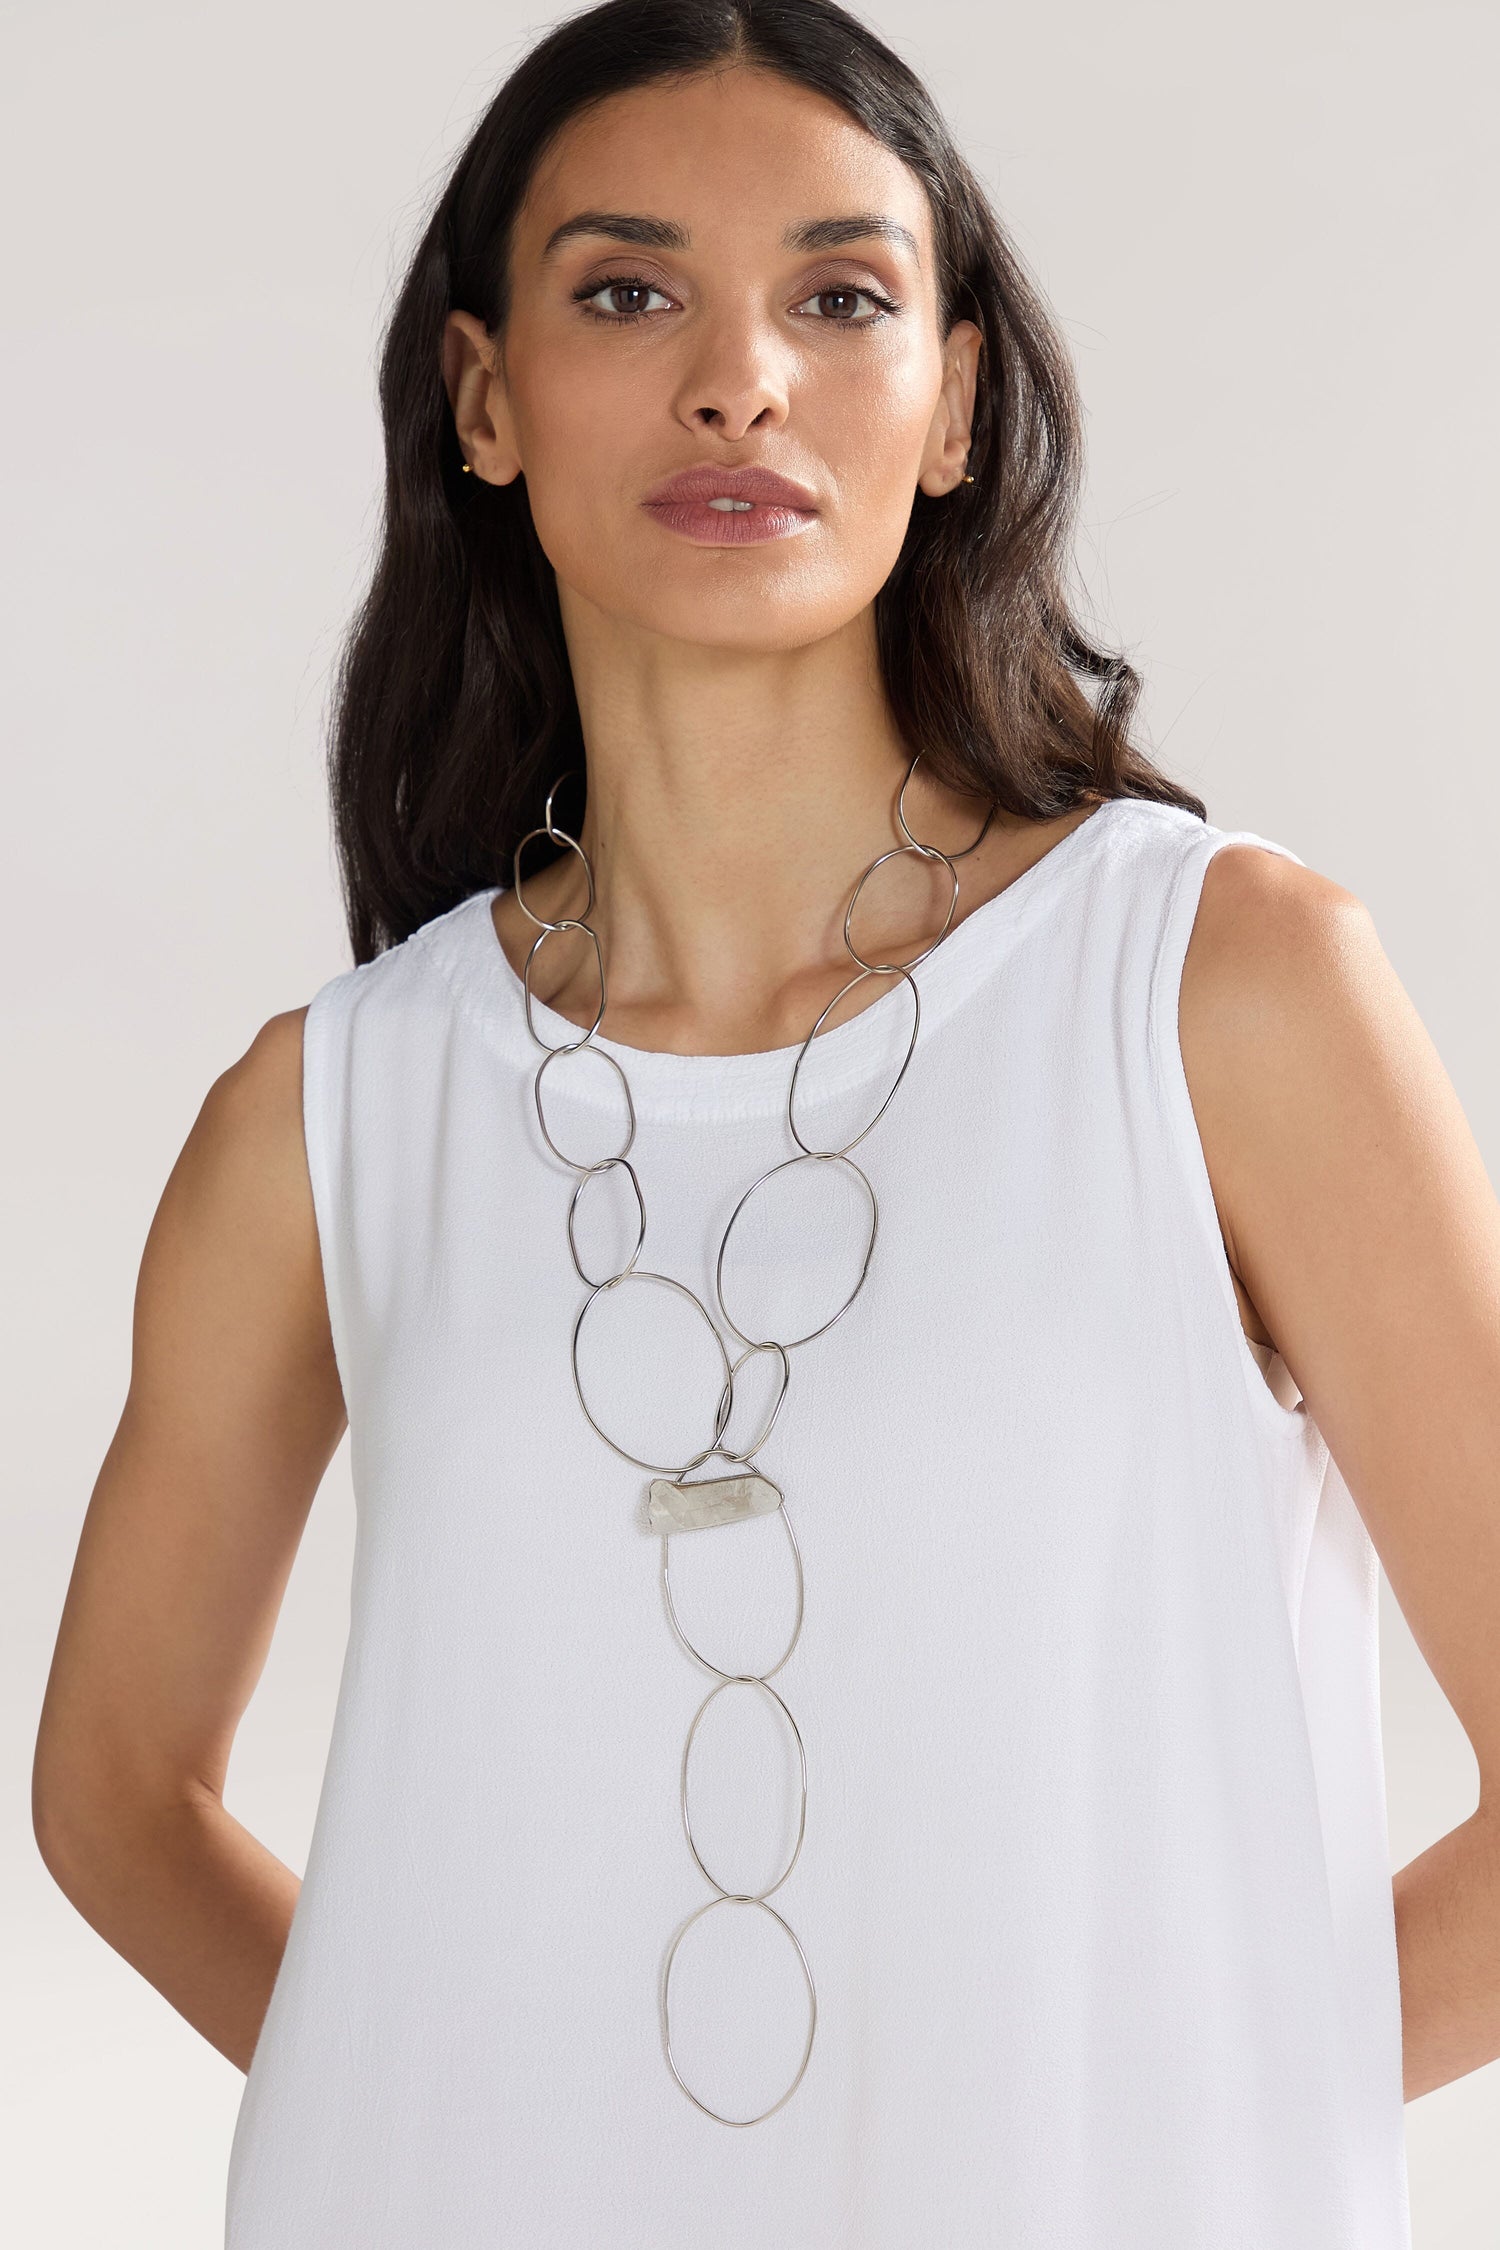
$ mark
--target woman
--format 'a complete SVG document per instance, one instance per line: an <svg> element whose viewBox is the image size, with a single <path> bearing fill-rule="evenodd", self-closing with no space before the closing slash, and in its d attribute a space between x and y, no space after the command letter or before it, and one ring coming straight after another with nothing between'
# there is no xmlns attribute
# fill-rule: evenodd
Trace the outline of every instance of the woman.
<svg viewBox="0 0 1500 2250"><path fill-rule="evenodd" d="M1076 402L1057 336L919 83L859 22L821 0L613 0L552 30L501 89L442 193L395 308L381 373L389 468L384 548L340 677L332 783L355 964L263 1031L212 1089L163 1196L143 1260L132 1389L83 1534L37 1751L38 1836L59 1882L109 1940L249 2076L230 2165L229 2244L746 2249L988 2244L1385 2250L1406 2240L1401 2103L1500 2054L1499 1693L1482 1628L1500 1592L1500 1214L1452 1091L1358 901L1267 839L1221 830L1128 741L1134 675L1078 629L1062 592L1078 470ZM221 1784L306 1513L347 1418L359 1515L350 1640L318 1822L303 1886L224 1809ZM1376 1552L1481 1761L1481 1809L1390 1884L1373 1657Z"/></svg>

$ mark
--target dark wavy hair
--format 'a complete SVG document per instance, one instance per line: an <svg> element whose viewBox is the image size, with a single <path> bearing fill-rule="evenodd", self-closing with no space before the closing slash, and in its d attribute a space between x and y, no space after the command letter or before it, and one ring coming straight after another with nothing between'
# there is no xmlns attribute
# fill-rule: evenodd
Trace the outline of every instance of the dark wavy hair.
<svg viewBox="0 0 1500 2250"><path fill-rule="evenodd" d="M605 0L548 30L498 89L442 188L405 274L383 340L378 378L387 470L378 559L336 666L328 765L336 853L354 959L363 963L477 889L510 880L517 841L542 821L546 791L564 767L587 768L553 571L536 535L523 476L502 487L466 476L440 367L447 314L463 308L497 335L508 315L510 233L541 154L582 108L637 85L739 61L769 69L832 100L921 179L933 213L940 333L963 314L983 333L969 469L975 481L935 500L918 489L903 549L874 606L879 662L897 730L940 781L993 798L1009 814L1044 820L1093 800L1126 795L1174 803L1205 819L1204 802L1162 774L1129 737L1141 679L1123 656L1100 648L1078 624L1065 595L1082 467L1080 415L1069 356L1045 305L918 77L866 26L831 0Z"/></svg>

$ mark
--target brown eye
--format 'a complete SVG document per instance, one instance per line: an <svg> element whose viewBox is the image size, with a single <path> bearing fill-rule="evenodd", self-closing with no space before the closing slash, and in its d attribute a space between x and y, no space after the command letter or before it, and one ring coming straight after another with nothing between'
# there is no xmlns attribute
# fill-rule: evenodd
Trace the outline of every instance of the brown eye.
<svg viewBox="0 0 1500 2250"><path fill-rule="evenodd" d="M830 303L839 308L850 308L862 299L878 308L873 314L855 314L845 309L818 312L813 316L830 324L857 327L873 326L896 309L893 301L872 289L862 286L835 284L821 289L803 303L820 306Z"/></svg>
<svg viewBox="0 0 1500 2250"><path fill-rule="evenodd" d="M638 276L616 276L588 283L574 293L574 299L591 317L618 325L645 317L648 308L640 300L656 295L667 301L664 293ZM638 301L620 304L621 299ZM602 305L596 301L602 298L607 301Z"/></svg>

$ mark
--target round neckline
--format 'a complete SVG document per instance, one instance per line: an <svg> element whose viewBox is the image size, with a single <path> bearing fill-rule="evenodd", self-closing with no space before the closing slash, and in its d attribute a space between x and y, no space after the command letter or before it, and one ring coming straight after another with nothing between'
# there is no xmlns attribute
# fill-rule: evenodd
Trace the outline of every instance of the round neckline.
<svg viewBox="0 0 1500 2250"><path fill-rule="evenodd" d="M1070 878L1079 876L1102 847L1110 825L1131 798L1109 798L1018 875L965 916L911 973L921 999L917 1049L949 1009ZM659 1114L743 1114L782 1107L802 1040L771 1049L725 1054L691 1054L629 1046L599 1031L587 1042L613 1059L627 1077L635 1108ZM510 1058L536 1068L545 1057L527 1025L524 983L501 944L490 908L507 884L478 890L428 927L433 936L443 933L448 964L490 1037ZM893 1052L886 1032L899 1030L901 1050L910 1036L909 995L904 981L896 983L851 1018L818 1034L817 1097L846 1089ZM617 1105L620 1091L614 1072L584 1071L569 1076L569 1091L585 1101ZM549 1046L580 1038L580 1027L536 997L531 1012L538 1032Z"/></svg>

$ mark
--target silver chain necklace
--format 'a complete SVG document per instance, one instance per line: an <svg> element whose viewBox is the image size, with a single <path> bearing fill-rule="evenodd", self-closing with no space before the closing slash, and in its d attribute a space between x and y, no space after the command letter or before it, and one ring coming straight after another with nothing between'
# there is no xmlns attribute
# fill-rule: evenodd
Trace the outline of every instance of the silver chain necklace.
<svg viewBox="0 0 1500 2250"><path fill-rule="evenodd" d="M528 1031L545 1053L534 1074L533 1093L542 1136L558 1159L578 1175L568 1209L567 1230L572 1262L588 1290L572 1328L571 1357L575 1391L590 1426L620 1457L654 1473L648 1492L648 1521L661 1535L662 1585L671 1626L687 1652L716 1678L689 1727L681 1765L681 1809L689 1849L714 1894L690 1914L671 1940L664 1965L660 2001L667 2062L678 2085L702 2112L727 2126L756 2124L782 2107L800 2083L811 2053L817 2020L817 1993L804 1949L790 1925L768 1899L790 1875L800 1853L806 1823L807 1765L802 1735L789 1708L771 1682L797 1646L803 1615L802 1557L780 1488L750 1463L771 1434L789 1386L790 1353L825 1333L851 1305L869 1270L878 1224L878 1206L870 1180L849 1154L881 1118L906 1073L917 1038L921 1002L910 970L936 950L950 930L960 888L955 862L978 847L997 808L992 803L978 834L962 852L947 853L915 839L905 819L904 797L921 752L911 760L897 800L897 819L905 841L876 856L853 887L842 932L857 971L824 1008L797 1053L788 1090L785 1121L799 1152L757 1175L736 1204L719 1242L714 1287L721 1315L745 1349L732 1361L712 1316L694 1291L668 1275L636 1267L647 1223L639 1177L628 1159L637 1121L628 1081L616 1056L596 1044L592 1050L615 1069L626 1097L627 1129L619 1151L584 1163L567 1155L547 1127L541 1081L558 1056L576 1053L592 1042L606 1010L606 981L602 946L587 918L596 903L593 870L581 844L553 821L553 800L571 768L548 791L543 825L524 834L513 853L515 902L539 930L529 949L522 978ZM685 1933L702 1915L728 1903L770 1915L794 1947L808 1991L808 2030L795 2076L775 2102L752 2118L730 2118L715 2110L688 2086L671 2051L671 1963ZM585 1398L578 1365L578 1335L597 1296L631 1281L650 1282L678 1291L698 1310L718 1348L724 1371L712 1442L685 1462L663 1464L645 1460L620 1446L596 1421ZM843 1304L821 1325L791 1340L753 1337L737 1324L724 1302L724 1258L736 1221L757 1189L782 1169L809 1163L834 1163L853 1173L869 1198L869 1236L858 1278ZM771 1698L795 1738L801 1771L797 1837L788 1861L776 1879L757 1894L740 1893L723 1886L704 1862L693 1835L687 1786L693 1740L707 1708L726 1686L752 1686ZM790 1639L777 1662L761 1675L726 1671L700 1650L683 1630L672 1596L669 1556L672 1535L779 1512L796 1566L796 1615ZM912 1033L894 1081L869 1120L839 1148L814 1148L797 1128L795 1101L799 1071L813 1039L838 1001L868 976L901 975L912 991ZM908 963L871 963L865 960L851 938L851 921L865 882L886 860L907 856L937 861L947 868L953 888L938 936ZM582 929L593 943L599 974L599 1005L593 1023L577 1038L554 1045L542 1038L533 1019L532 964L549 934ZM579 1199L590 1178L618 1168L630 1179L638 1214L635 1246L624 1266L598 1279L584 1270L574 1227ZM588 899L581 916L547 920L525 905L520 858L526 843L542 835L578 854L588 882ZM776 1355L781 1375L775 1402L755 1443L738 1452L721 1443L733 1411L735 1376L748 1359L763 1352ZM715 1455L736 1465L735 1473L689 1482L690 1473Z"/></svg>

